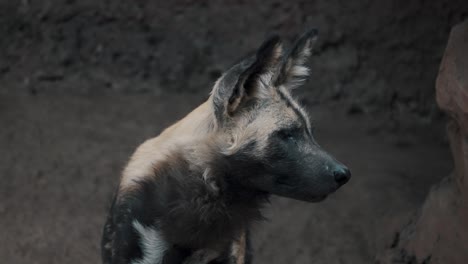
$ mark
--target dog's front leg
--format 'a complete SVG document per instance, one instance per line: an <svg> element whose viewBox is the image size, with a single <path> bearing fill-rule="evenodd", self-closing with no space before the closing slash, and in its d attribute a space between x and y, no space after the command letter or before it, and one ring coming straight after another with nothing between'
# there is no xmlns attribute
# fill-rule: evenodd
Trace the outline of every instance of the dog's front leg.
<svg viewBox="0 0 468 264"><path fill-rule="evenodd" d="M229 260L228 264L250 264L250 251L249 234L247 230L244 230L238 238L238 239L234 240L231 246Z"/></svg>
<svg viewBox="0 0 468 264"><path fill-rule="evenodd" d="M195 251L188 256L181 264L249 264L250 262L249 252L248 233L244 231L238 238L231 243L228 254L220 254L220 252L210 249L202 249Z"/></svg>
<svg viewBox="0 0 468 264"><path fill-rule="evenodd" d="M214 260L220 255L219 252L209 249L201 249L203 250L198 250L196 251L187 258L184 260L183 264L208 264L212 262Z"/></svg>

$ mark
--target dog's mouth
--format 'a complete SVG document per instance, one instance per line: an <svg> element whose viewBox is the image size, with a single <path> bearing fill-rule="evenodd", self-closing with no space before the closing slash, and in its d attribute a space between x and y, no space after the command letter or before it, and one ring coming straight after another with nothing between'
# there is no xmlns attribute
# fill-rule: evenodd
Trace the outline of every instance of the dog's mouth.
<svg viewBox="0 0 468 264"><path fill-rule="evenodd" d="M306 200L306 202L308 202L315 203L320 202L326 199L328 195L324 195L322 196L314 197Z"/></svg>
<svg viewBox="0 0 468 264"><path fill-rule="evenodd" d="M328 194L316 196L311 196L310 193L298 190L297 186L293 185L286 181L279 181L278 184L288 191L280 193L275 193L278 195L304 201L306 202L315 203L320 202L326 199L328 195Z"/></svg>

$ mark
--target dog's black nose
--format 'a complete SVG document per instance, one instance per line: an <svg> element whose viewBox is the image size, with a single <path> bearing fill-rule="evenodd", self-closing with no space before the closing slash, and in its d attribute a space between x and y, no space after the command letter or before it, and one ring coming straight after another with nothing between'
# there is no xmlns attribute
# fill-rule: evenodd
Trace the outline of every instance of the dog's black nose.
<svg viewBox="0 0 468 264"><path fill-rule="evenodd" d="M342 166L338 166L334 171L333 173L335 180L340 186L343 185L348 182L351 176L350 170L346 167Z"/></svg>

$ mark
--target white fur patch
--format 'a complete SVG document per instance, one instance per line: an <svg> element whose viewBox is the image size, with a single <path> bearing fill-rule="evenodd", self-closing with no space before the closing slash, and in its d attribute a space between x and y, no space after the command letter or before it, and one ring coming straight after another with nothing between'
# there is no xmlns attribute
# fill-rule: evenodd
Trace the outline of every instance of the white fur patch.
<svg viewBox="0 0 468 264"><path fill-rule="evenodd" d="M203 173L203 178L207 185L210 186L213 191L217 193L219 192L219 187L216 182L216 179L211 175L211 171L210 168L206 168Z"/></svg>
<svg viewBox="0 0 468 264"><path fill-rule="evenodd" d="M133 226L140 235L141 241L140 246L142 247L143 257L141 260L135 260L130 264L158 264L162 263L165 251L167 250L168 246L162 237L159 231L149 227L145 227L136 220L133 222Z"/></svg>
<svg viewBox="0 0 468 264"><path fill-rule="evenodd" d="M307 77L309 74L309 69L307 67L300 65L295 65L294 67L293 65L292 72L291 70L293 76L300 77Z"/></svg>

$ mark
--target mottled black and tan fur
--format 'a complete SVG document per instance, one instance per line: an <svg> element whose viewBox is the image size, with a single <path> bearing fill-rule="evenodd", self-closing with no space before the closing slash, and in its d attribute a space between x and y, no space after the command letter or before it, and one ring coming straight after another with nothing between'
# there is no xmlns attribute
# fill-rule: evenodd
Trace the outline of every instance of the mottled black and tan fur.
<svg viewBox="0 0 468 264"><path fill-rule="evenodd" d="M316 32L312 30L302 35L288 52L284 52L279 37L275 36L267 40L254 55L243 60L225 72L215 84L209 99L184 118L165 130L158 136L143 143L134 153L124 171L105 226L102 242L103 262L107 264L130 264L221 263L244 264L250 262L249 227L253 221L261 219L261 207L272 194L312 202L321 200L347 182L350 176L349 170L321 148L313 138L310 122L305 110L291 97L291 90L302 83L309 74L304 64L311 53L311 49L316 37Z"/></svg>

